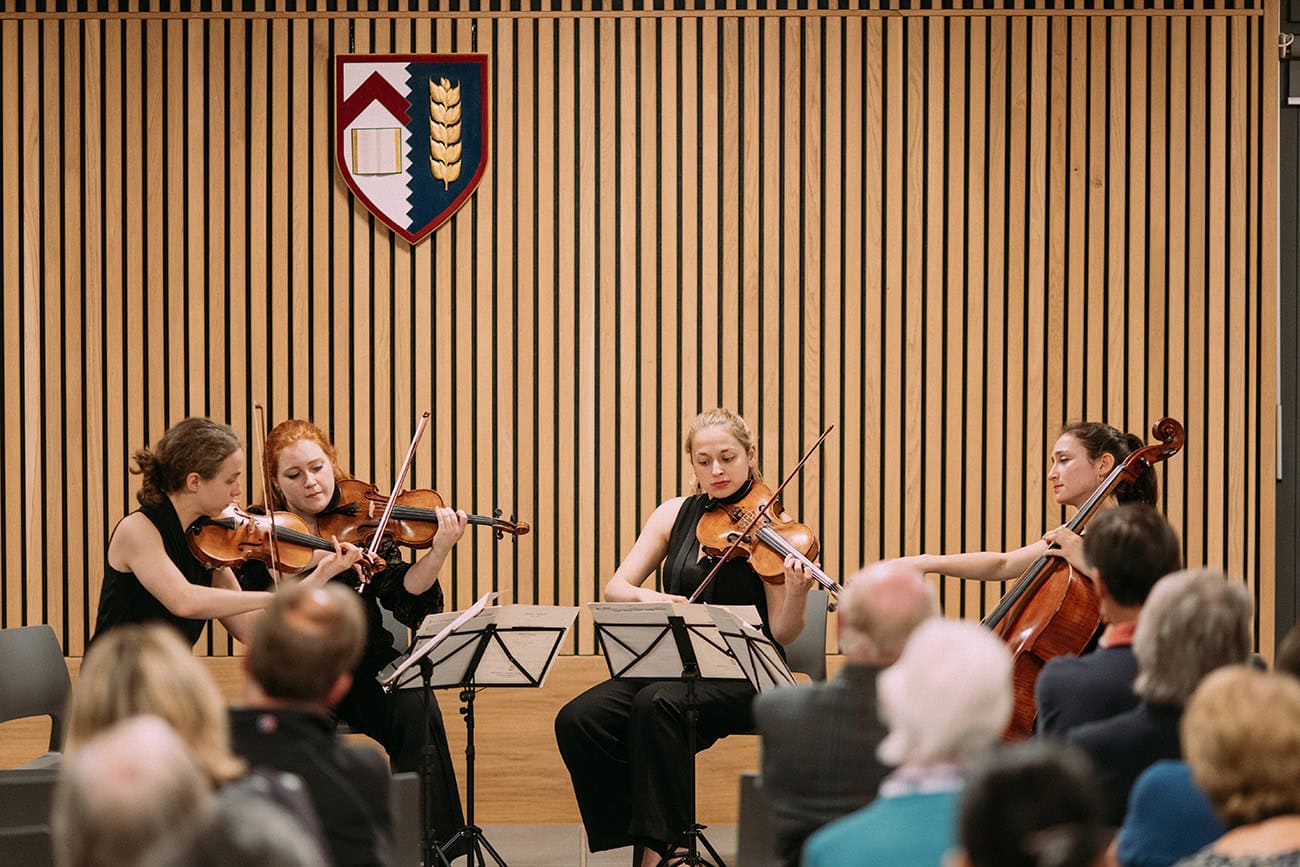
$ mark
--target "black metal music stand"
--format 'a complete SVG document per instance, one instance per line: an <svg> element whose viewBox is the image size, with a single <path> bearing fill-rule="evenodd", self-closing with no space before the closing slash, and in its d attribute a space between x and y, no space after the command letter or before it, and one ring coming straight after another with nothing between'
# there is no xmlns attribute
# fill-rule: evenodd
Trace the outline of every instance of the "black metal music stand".
<svg viewBox="0 0 1300 867"><path fill-rule="evenodd" d="M635 603L644 617L628 620L628 613L638 610L627 605L591 604L595 619L596 635L614 679L674 680L673 664L686 686L686 731L689 756L689 785L688 826L660 860L657 867L727 867L704 833L707 826L698 822L695 789L695 751L698 714L695 689L700 680L747 680L747 674L724 639L712 613L686 621L685 612L695 613L715 607L667 603ZM603 612L618 611L625 615L615 620L603 620ZM701 671L700 652L707 655L707 673ZM712 862L700 852L701 847L713 858Z"/></svg>
<svg viewBox="0 0 1300 867"><path fill-rule="evenodd" d="M432 748L427 742L429 727L426 723L426 743L421 769L422 853L426 866L448 867L460 854L448 855L462 845L469 864L485 865L485 851L498 867L507 867L505 861L475 822L475 742L474 699L478 691L490 687L540 687L578 610L551 606L511 606L490 609L477 604L468 618L463 614L448 622L448 615L439 616L448 626L413 651L407 662L385 681L385 689L412 683L412 678L400 682L401 675L413 665L418 666L426 713L431 713L430 690L437 688L458 688L466 727L466 787L465 824L439 847L434 836L428 785L432 770ZM524 623L531 616L546 622Z"/></svg>

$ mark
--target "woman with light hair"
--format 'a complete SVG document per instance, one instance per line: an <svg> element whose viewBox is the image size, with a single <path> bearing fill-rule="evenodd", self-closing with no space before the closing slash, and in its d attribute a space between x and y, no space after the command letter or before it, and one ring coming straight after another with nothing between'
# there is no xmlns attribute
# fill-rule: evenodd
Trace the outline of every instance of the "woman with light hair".
<svg viewBox="0 0 1300 867"><path fill-rule="evenodd" d="M1120 826L1134 782L1147 767L1160 760L1181 758L1178 724L1185 704L1204 676L1220 666L1245 663L1253 647L1253 600L1244 585L1229 581L1222 572L1211 569L1183 570L1164 577L1153 588L1139 618L1133 645L1139 671L1133 688L1141 700L1136 708L1111 718L1072 729L1067 738L1087 751L1099 774L1109 825Z"/></svg>
<svg viewBox="0 0 1300 867"><path fill-rule="evenodd" d="M1205 679L1189 702L1181 727L1185 755L1195 779L1230 830L1196 855L1179 862L1180 867L1275 867L1300 864L1300 683L1288 675L1262 673L1242 665L1216 671Z"/></svg>
<svg viewBox="0 0 1300 867"><path fill-rule="evenodd" d="M155 623L121 625L97 638L88 650L71 697L66 748L70 758L98 734L127 719L144 715L156 716L169 725L189 749L194 761L220 799L264 801L281 805L297 819L323 852L323 835L315 809L297 778L268 769L255 769L251 774L246 763L232 752L228 711L225 701L207 670L183 642L181 634L171 627Z"/></svg>
<svg viewBox="0 0 1300 867"><path fill-rule="evenodd" d="M805 867L874 864L938 867L951 844L965 768L997 744L1010 718L1012 704L1011 659L1005 645L983 627L962 621L930 620L915 629L897 662L878 676L879 713L890 730L877 751L881 760L897 769L882 782L878 798L866 807L824 827L810 837L802 852Z"/></svg>
<svg viewBox="0 0 1300 867"><path fill-rule="evenodd" d="M154 715L167 722L190 748L197 763L215 788L244 774L246 764L231 752L227 711L223 697L205 668L192 654L174 629L159 624L141 625L123 625L99 637L89 649L79 673L70 706L67 749L70 754L95 735L122 720L141 715Z"/></svg>

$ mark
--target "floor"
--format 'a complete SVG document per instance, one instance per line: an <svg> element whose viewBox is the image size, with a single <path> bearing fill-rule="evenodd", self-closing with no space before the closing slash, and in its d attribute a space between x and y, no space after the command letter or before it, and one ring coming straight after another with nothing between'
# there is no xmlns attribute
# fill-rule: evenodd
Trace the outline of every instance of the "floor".
<svg viewBox="0 0 1300 867"><path fill-rule="evenodd" d="M484 827L485 838L494 847L508 867L612 867L630 867L632 852L631 848L591 854L587 852L580 825L491 825ZM714 847L727 867L736 867L737 830L735 825L709 826L704 835ZM468 860L463 859L455 862L455 867L466 865ZM493 865L489 856L485 863Z"/></svg>

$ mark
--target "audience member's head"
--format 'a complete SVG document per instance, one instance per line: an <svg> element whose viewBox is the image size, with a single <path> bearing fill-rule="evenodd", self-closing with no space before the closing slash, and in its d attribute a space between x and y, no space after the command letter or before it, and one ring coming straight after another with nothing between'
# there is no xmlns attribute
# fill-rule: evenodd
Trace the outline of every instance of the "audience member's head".
<svg viewBox="0 0 1300 867"><path fill-rule="evenodd" d="M1133 691L1152 704L1181 706L1186 703L1201 680L1211 671L1221 666L1244 663L1249 658L1253 645L1252 623L1253 603L1249 592L1240 584L1228 581L1223 573L1209 568L1177 572L1160 580L1152 591L1140 617L1134 637L1133 649L1139 665Z"/></svg>
<svg viewBox="0 0 1300 867"><path fill-rule="evenodd" d="M933 591L920 571L895 561L882 561L869 566L850 579L840 598L838 623L840 647L849 661L861 664L889 665L897 660L913 630L922 622L938 614L938 605Z"/></svg>
<svg viewBox="0 0 1300 867"><path fill-rule="evenodd" d="M1131 608L1142 606L1156 582L1164 576L1182 567L1180 542L1175 532L1163 515L1153 507L1142 503L1132 503L1105 510L1092 520L1084 537L1084 557L1094 568L1109 597L1120 607Z"/></svg>
<svg viewBox="0 0 1300 867"><path fill-rule="evenodd" d="M1277 672L1288 674L1300 680L1300 623L1292 626L1283 639L1278 649L1275 665Z"/></svg>
<svg viewBox="0 0 1300 867"><path fill-rule="evenodd" d="M208 672L169 626L156 625L124 625L106 633L93 642L80 669L70 704L67 750L72 753L93 736L125 718L147 714L161 717L188 745L192 755L215 786L243 775L245 764L231 753L226 703Z"/></svg>
<svg viewBox="0 0 1300 867"><path fill-rule="evenodd" d="M342 698L351 686L351 674L364 649L366 623L362 605L355 595L336 582L319 588L308 588L300 584L281 588L257 625L247 659L250 677L264 698L281 702L331 706Z"/></svg>
<svg viewBox="0 0 1300 867"><path fill-rule="evenodd" d="M878 677L879 715L890 731L877 750L882 763L898 766L953 762L964 763L979 756L1000 738L1010 719L1012 704L1011 661L1007 647L988 630L973 623L932 618L914 630L897 662Z"/></svg>
<svg viewBox="0 0 1300 867"><path fill-rule="evenodd" d="M242 867L316 867L323 863L323 855L318 845L291 814L275 803L263 800L222 799L200 822L195 823L154 850L140 867L226 867L233 864Z"/></svg>
<svg viewBox="0 0 1300 867"><path fill-rule="evenodd" d="M1300 682L1289 676L1261 672L1245 666L1228 666L1209 675L1195 691L1181 721L1182 752L1198 784L1228 826L1252 824L1277 815L1300 813Z"/></svg>
<svg viewBox="0 0 1300 867"><path fill-rule="evenodd" d="M152 846L209 808L212 797L210 782L192 758L185 743L163 720L152 716L137 716L117 723L81 743L78 751L67 758L58 783L51 821L57 862L62 867L134 867Z"/></svg>
<svg viewBox="0 0 1300 867"><path fill-rule="evenodd" d="M1107 843L1101 798L1088 758L1074 747L1047 740L1033 740L993 751L970 775L963 793L958 824L959 841L963 850L956 862L963 867L1092 867Z"/></svg>

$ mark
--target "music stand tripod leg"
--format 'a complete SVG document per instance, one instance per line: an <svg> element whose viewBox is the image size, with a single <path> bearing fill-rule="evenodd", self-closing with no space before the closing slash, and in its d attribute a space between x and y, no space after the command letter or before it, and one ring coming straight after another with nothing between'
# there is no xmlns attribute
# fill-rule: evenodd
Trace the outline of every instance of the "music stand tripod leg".
<svg viewBox="0 0 1300 867"><path fill-rule="evenodd" d="M683 671L683 678L687 687L687 707L686 711L689 778L689 820L687 829L679 839L659 861L656 867L678 867L683 864L689 867L726 867L725 863L703 832L706 827L698 823L695 791L696 723L698 712L696 704L695 687L699 674L697 663L688 662ZM701 843L715 861L710 861L698 852ZM686 852L679 851L684 847Z"/></svg>
<svg viewBox="0 0 1300 867"><path fill-rule="evenodd" d="M425 716L424 729L424 739L419 767L421 832L421 863L427 867L452 867L443 851L448 847L441 848L437 845L433 820L434 800L432 791L434 776L434 747L431 742L430 733L433 729L431 691L432 664L426 657L418 663L422 681L422 704Z"/></svg>
<svg viewBox="0 0 1300 867"><path fill-rule="evenodd" d="M467 864L472 865L476 863L482 867L485 863L484 848L498 867L508 867L502 857L487 839L482 829L475 824L474 808L475 804L475 748L473 704L476 690L471 681L464 684L460 696L464 705L460 711L465 720L466 730L466 824L455 833L437 852L439 858L438 867L448 864L445 852L452 851L460 840L466 840ZM474 671L486 645L486 637L469 666L469 671ZM494 631L494 626L488 625L485 635L488 639Z"/></svg>

